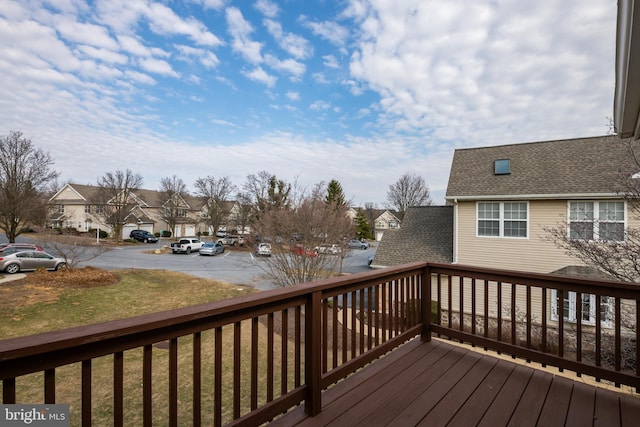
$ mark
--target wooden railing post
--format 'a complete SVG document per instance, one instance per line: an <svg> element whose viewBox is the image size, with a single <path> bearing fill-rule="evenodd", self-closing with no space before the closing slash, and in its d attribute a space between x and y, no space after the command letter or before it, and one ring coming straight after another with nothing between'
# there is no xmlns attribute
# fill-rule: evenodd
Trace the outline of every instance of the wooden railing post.
<svg viewBox="0 0 640 427"><path fill-rule="evenodd" d="M322 408L321 392L322 390L321 383L322 365L321 367L322 355L321 341L322 337L322 294L319 290L310 294L309 303L305 310L305 382L307 386L307 391L305 401L305 410L309 415L314 416L320 413Z"/></svg>
<svg viewBox="0 0 640 427"><path fill-rule="evenodd" d="M421 340L427 342L431 340L431 323L432 319L431 306L431 275L429 265L424 268L421 278L421 319L422 325Z"/></svg>

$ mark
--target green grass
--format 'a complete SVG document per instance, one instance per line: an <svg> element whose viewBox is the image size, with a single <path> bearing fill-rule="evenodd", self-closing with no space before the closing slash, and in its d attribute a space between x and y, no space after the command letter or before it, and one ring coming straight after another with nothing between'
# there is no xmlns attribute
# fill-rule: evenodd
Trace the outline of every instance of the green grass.
<svg viewBox="0 0 640 427"><path fill-rule="evenodd" d="M84 325L224 299L253 292L252 288L226 284L173 272L148 270L125 270L116 272L115 283L100 286L95 284L88 287L67 283L54 273L44 272L27 276L26 280L2 284L0 290L0 339L39 333L74 326ZM113 410L113 356L105 356L92 361L92 415L94 425L111 425ZM142 425L142 349L134 349L124 353L125 425ZM179 425L190 425L192 414L192 336L179 338L179 403ZM166 425L168 413L168 350L153 347L153 411L154 425ZM80 363L56 368L56 401L71 405L71 426L80 425ZM202 392L203 424L210 425L213 418L214 337L212 331L205 331L202 336L203 387ZM232 420L233 327L223 327L223 387L222 402L223 422ZM242 361L241 366L242 413L249 411L251 326L249 322L243 322L241 344ZM17 378L17 403L42 403L43 377L42 372ZM266 329L260 323L259 332L260 365L258 370L260 387L259 404L266 402ZM274 354L280 355L280 337L275 339ZM277 374L273 384L277 397L280 386ZM293 373L291 348L290 344L289 371ZM280 362L276 356L275 373L280 371ZM289 390L294 386L289 378Z"/></svg>
<svg viewBox="0 0 640 427"><path fill-rule="evenodd" d="M31 280L30 275L18 282L10 282L0 286L0 339L34 334L49 331L101 322L231 298L253 292L253 288L227 284L206 279L196 278L181 273L157 270L123 270L115 272L118 281L114 284L86 287L66 286L53 279L58 272L52 273L43 272L44 280ZM46 281L48 275L51 279Z"/></svg>

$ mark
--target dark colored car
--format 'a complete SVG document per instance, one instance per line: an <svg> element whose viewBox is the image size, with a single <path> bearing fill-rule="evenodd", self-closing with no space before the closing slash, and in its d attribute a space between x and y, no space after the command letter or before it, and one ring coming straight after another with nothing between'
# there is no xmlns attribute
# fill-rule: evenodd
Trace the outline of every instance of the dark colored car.
<svg viewBox="0 0 640 427"><path fill-rule="evenodd" d="M42 268L49 270L58 270L67 266L65 260L61 258L57 258L43 251L31 250L26 251L22 251L9 254L4 253L0 254L0 270L10 274L14 274L20 271L33 271Z"/></svg>
<svg viewBox="0 0 640 427"><path fill-rule="evenodd" d="M152 234L148 231L144 230L132 230L130 233L130 238L141 242L148 243L154 243L158 241L158 238Z"/></svg>

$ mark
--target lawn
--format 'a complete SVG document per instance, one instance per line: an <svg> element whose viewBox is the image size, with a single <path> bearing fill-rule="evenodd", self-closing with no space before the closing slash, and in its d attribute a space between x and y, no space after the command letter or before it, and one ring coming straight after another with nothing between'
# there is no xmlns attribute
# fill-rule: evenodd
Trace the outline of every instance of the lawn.
<svg viewBox="0 0 640 427"><path fill-rule="evenodd" d="M168 271L146 270L125 270L111 272L88 268L55 272L35 272L20 280L0 284L0 339L37 333L133 316L229 298L255 291L251 288L227 284ZM106 356L92 361L93 425L112 425L113 356ZM134 349L124 353L125 367L125 419L127 425L141 425L142 407L142 350ZM155 345L153 353L153 403L154 425L166 425L168 390L167 375L168 353L163 345ZM71 426L80 425L80 365L74 364L56 369L56 402L71 404ZM191 400L192 336L179 338L179 409L180 425L191 425ZM213 415L213 397L212 380L214 373L213 331L205 331L202 336L203 390L202 403L204 423L209 425ZM223 331L223 384L222 409L224 423L231 420L233 364L233 329L225 327ZM42 373L18 378L16 383L18 403L42 403ZM250 383L247 365L250 361L250 325L244 325L242 336L242 381L243 413L248 410ZM266 346L266 334L261 324L259 335L260 353ZM264 390L266 366L259 368L259 382ZM265 392L260 392L260 402L265 403ZM274 387L277 391L280 387L276 378ZM280 352L277 338L275 354ZM264 353L260 359L266 364ZM275 360L277 373L279 363Z"/></svg>

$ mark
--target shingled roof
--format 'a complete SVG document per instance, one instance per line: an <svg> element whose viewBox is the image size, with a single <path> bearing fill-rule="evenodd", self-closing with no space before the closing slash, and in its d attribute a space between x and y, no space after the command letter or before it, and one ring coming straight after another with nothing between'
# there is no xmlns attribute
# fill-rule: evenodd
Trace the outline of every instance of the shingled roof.
<svg viewBox="0 0 640 427"><path fill-rule="evenodd" d="M387 230L384 234L371 266L377 268L417 261L447 262L451 264L453 257L453 206L422 206L420 207L409 207L405 213L402 228L395 230Z"/></svg>
<svg viewBox="0 0 640 427"><path fill-rule="evenodd" d="M515 144L481 148L459 149L454 153L446 196L447 200L503 196L514 198L556 198L574 195L613 195L612 185L619 171L627 171L631 174L638 172L638 167L631 152L631 143L636 150L639 146L638 141L633 142L614 135L597 137ZM510 174L495 174L494 165L495 160L510 160Z"/></svg>

